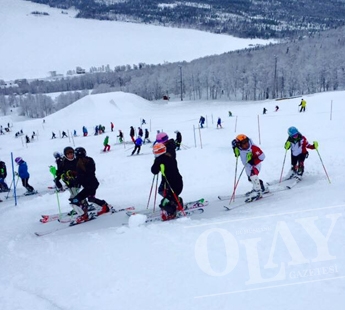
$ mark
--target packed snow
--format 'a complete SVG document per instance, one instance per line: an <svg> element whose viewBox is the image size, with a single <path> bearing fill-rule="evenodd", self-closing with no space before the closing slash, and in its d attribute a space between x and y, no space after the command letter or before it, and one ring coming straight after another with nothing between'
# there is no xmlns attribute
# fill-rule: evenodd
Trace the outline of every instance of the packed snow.
<svg viewBox="0 0 345 310"><path fill-rule="evenodd" d="M248 102L242 103L206 101L198 102L149 102L133 94L113 93L87 96L68 107L43 119L19 121L12 115L1 117L0 124L5 127L10 123L12 131L1 136L0 159L6 162L9 173L6 182L11 185L11 151L14 158L20 156L28 163L31 185L40 193L34 196L19 197L17 207L11 191L7 200L2 192L0 207L0 310L25 309L46 310L65 309L81 310L94 309L187 309L191 310L216 309L343 309L345 284L344 262L344 166L342 142L344 138L344 92L329 92L305 96L307 107L306 113L298 113L300 98L278 101ZM54 164L53 151L62 151L65 146L82 146L95 161L100 184L96 196L107 201L117 209L133 206L138 210L157 208L160 198L148 200L153 179L150 169L154 159L151 144L144 145L139 156L130 156L132 144L119 144L116 137L120 128L129 142L129 126L139 127L144 117L153 142L157 130L164 130L171 138L175 137L174 131L179 130L183 136L183 147L177 154L177 160L184 183L184 189L181 195L186 202L201 198L210 201L204 213L176 220L142 225L142 216L134 215L130 220L124 212L103 215L94 220L73 227L57 222L39 223L40 215L58 213L58 197L62 212L71 210L67 192L57 194L46 188L53 185L48 166ZM291 190L274 191L277 187L271 186L272 195L250 204L243 204L244 198L237 198L229 207L239 206L231 211L225 211L224 206L229 206L229 200L219 201L217 195L230 195L233 191L236 161L230 143L240 133L246 134L264 151L266 158L262 164L260 176L265 182L279 180L284 159L287 128L295 125L311 142L318 141L320 158L315 150L310 149L303 180ZM15 139L14 134L21 130L30 136L34 130L39 136L28 144L24 143L23 136ZM251 189L251 185L243 175L236 193L242 194ZM110 139L111 151L104 154L102 142L107 134ZM98 123L107 127L104 134L95 136L93 130ZM198 130L198 121L201 115L206 117L206 128ZM284 168L284 175L288 173L291 158L288 151ZM61 229L38 238L33 232L46 232L54 229ZM87 126L89 134L86 138L81 135L82 126ZM223 129L216 129L216 121L219 116L222 120ZM19 181L17 189L18 196L25 192ZM59 138L59 133L65 130L69 138ZM110 121L116 126L114 132L110 132ZM261 115L264 106L268 109L267 115ZM56 132L57 139L51 139L52 132ZM280 108L278 112L273 112L277 103ZM71 138L74 129L79 136ZM237 177L243 167L239 163Z"/></svg>

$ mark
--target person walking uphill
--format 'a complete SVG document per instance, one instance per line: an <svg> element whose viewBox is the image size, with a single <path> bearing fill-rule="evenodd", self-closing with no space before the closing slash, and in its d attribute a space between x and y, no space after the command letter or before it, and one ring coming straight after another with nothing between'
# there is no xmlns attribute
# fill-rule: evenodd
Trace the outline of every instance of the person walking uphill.
<svg viewBox="0 0 345 310"><path fill-rule="evenodd" d="M240 134L232 141L232 145L234 153L236 158L240 157L242 162L249 181L253 184L253 189L245 194L250 198L246 198L246 202L249 202L260 199L264 193L268 192L268 189L265 188L263 181L259 179L259 174L261 167L261 162L265 159L265 155L261 149L252 142L253 141L244 134Z"/></svg>
<svg viewBox="0 0 345 310"><path fill-rule="evenodd" d="M94 160L90 157L86 156L86 151L83 147L79 147L75 149L75 156L77 159L77 164L76 168L77 175L76 180L83 188L74 198L70 198L70 201L73 206L73 208L79 216L75 220L77 224L90 220L88 213L88 206L82 200L86 199L90 202L97 204L100 208L96 215L100 215L104 213L109 212L109 206L105 200L101 200L95 197L96 191L99 185L99 183L95 175L96 167Z"/></svg>
<svg viewBox="0 0 345 310"><path fill-rule="evenodd" d="M24 195L30 195L35 194L37 193L32 186L28 183L29 181L30 175L28 171L28 167L26 162L20 157L16 157L18 158L15 158L15 161L18 166L18 173L16 173L21 179L23 187L25 187L27 191Z"/></svg>
<svg viewBox="0 0 345 310"><path fill-rule="evenodd" d="M298 112L303 112L301 111L305 112L306 108L306 104L308 104L305 102L307 101L302 98L301 103L298 105L301 106L300 111Z"/></svg>
<svg viewBox="0 0 345 310"><path fill-rule="evenodd" d="M181 197L178 197L183 189L183 180L181 175L180 175L176 159L169 154L166 147L163 143L156 143L153 147L153 153L155 157L154 163L151 168L151 172L155 175L162 173L162 179L158 189L158 193L163 197L159 206L162 211L162 220L164 221L176 218L177 209L182 211L183 207L183 201Z"/></svg>
<svg viewBox="0 0 345 310"><path fill-rule="evenodd" d="M107 137L105 138L103 143L104 147L103 152L110 151L109 138L109 136L105 136Z"/></svg>
<svg viewBox="0 0 345 310"><path fill-rule="evenodd" d="M288 138L284 146L287 152L291 148L291 169L287 175L286 179L290 179L294 177L300 179L304 172L304 163L305 159L309 156L307 149L318 149L318 142L314 140L313 144L309 144L306 137L301 134L296 127L288 127Z"/></svg>

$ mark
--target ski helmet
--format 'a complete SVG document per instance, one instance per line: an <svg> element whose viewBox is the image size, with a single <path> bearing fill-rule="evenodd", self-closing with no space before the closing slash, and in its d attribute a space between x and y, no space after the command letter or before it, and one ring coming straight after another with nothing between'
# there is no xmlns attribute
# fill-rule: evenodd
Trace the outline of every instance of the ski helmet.
<svg viewBox="0 0 345 310"><path fill-rule="evenodd" d="M236 138L236 142L239 144L243 144L249 141L249 139L246 135L242 134L238 135Z"/></svg>
<svg viewBox="0 0 345 310"><path fill-rule="evenodd" d="M72 147L68 146L69 147L65 147L63 152L65 156L69 153L74 153L74 149Z"/></svg>
<svg viewBox="0 0 345 310"><path fill-rule="evenodd" d="M24 160L20 157L16 157L18 158L15 158L15 162L18 164L19 164Z"/></svg>
<svg viewBox="0 0 345 310"><path fill-rule="evenodd" d="M298 130L297 128L292 126L293 127L289 127L287 132L288 132L289 137L292 137L300 132Z"/></svg>
<svg viewBox="0 0 345 310"><path fill-rule="evenodd" d="M82 147L77 147L74 152L75 152L75 155L77 159L86 157L86 150Z"/></svg>
<svg viewBox="0 0 345 310"><path fill-rule="evenodd" d="M159 157L161 155L166 153L166 146L162 143L156 143L153 147L153 155L154 153L155 157Z"/></svg>
<svg viewBox="0 0 345 310"><path fill-rule="evenodd" d="M159 133L158 133L156 137L156 141L159 143L163 143L166 142L169 138L167 134L163 132Z"/></svg>
<svg viewBox="0 0 345 310"><path fill-rule="evenodd" d="M58 152L54 152L53 155L55 159L60 159L62 157L60 153Z"/></svg>

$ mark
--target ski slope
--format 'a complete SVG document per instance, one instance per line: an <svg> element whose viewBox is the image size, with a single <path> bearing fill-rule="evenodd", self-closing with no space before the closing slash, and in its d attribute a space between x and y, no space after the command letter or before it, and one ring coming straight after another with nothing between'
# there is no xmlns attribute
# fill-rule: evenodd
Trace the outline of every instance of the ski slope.
<svg viewBox="0 0 345 310"><path fill-rule="evenodd" d="M0 125L13 124L11 133L1 136L0 159L6 162L9 172L6 183L11 184L10 154L23 157L28 162L31 184L41 195L19 198L16 207L13 198L4 199L5 194L0 194L4 202L0 203L0 292L0 310L22 309L50 310L61 309L85 310L90 309L202 309L343 309L345 283L344 278L344 179L343 142L345 129L343 118L345 107L342 102L345 92L331 92L306 96L307 112L299 113L298 108L301 98L291 100L235 103L227 101L177 102L149 102L135 95L118 92L88 96L60 111L43 119L20 121L10 115L0 119ZM183 149L177 152L178 165L184 181L184 189L181 195L186 202L203 197L210 202L203 214L168 222L138 225L138 218L129 218L125 213L107 214L87 223L63 229L42 237L35 236L33 232L50 230L66 225L55 222L44 224L39 222L41 214L58 213L57 195L47 189L53 182L47 166L54 164L53 151L62 151L67 145L84 147L97 164L96 174L100 182L97 197L105 200L116 208L135 206L138 211L146 209L153 177L150 171L153 160L150 144L142 147L143 156L129 156L132 144L118 144L116 137L120 128L129 142L129 126L139 127L142 117L146 120L153 141L157 130L163 130L171 137L175 136L174 131L179 130L183 137ZM243 205L243 198L237 198L231 207L240 206L230 211L225 211L224 205L230 206L228 201L219 201L217 195L231 195L234 182L235 161L230 142L240 133L246 134L265 151L266 158L262 165L260 176L265 182L279 179L285 154L284 144L287 138L287 128L295 125L311 141L318 141L320 155L331 181L329 182L317 152L310 149L303 180L292 189L277 192L257 202ZM21 129L29 136L34 130L38 135L38 139L26 145L13 135ZM63 130L70 133L75 129L79 137L50 140L52 131L57 134ZM70 210L68 202L69 193L65 192L58 195L62 212ZM236 193L243 194L252 187L243 175ZM108 154L101 153L104 137L109 134L111 150ZM93 127L99 124L106 126L106 134L93 136ZM201 115L207 117L206 128L194 131ZM82 125L89 129L89 137L81 137ZM216 129L216 119L222 117L223 129ZM290 160L288 152L283 174L288 172ZM24 188L18 183L17 194L23 194ZM114 132L110 132L110 121L116 126ZM264 106L269 110L265 116L261 114ZM153 208L154 200L153 194L148 208ZM273 113L276 104L281 108ZM234 116L228 117L229 109Z"/></svg>

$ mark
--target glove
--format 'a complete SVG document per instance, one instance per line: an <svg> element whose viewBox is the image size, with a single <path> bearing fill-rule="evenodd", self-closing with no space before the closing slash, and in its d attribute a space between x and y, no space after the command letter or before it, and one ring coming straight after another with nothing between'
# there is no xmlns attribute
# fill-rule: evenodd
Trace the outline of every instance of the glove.
<svg viewBox="0 0 345 310"><path fill-rule="evenodd" d="M50 172L54 177L55 179L57 171L56 167L52 166L49 166L49 170Z"/></svg>
<svg viewBox="0 0 345 310"><path fill-rule="evenodd" d="M240 155L240 152L238 148L236 146L234 149L233 147L234 154L237 159Z"/></svg>
<svg viewBox="0 0 345 310"><path fill-rule="evenodd" d="M248 152L246 155L247 163L250 163L252 160L253 156L252 152Z"/></svg>
<svg viewBox="0 0 345 310"><path fill-rule="evenodd" d="M313 146L316 148L314 149L318 149L318 142L317 141L313 141Z"/></svg>
<svg viewBox="0 0 345 310"><path fill-rule="evenodd" d="M235 148L237 147L237 142L235 138L233 141L232 139L232 147Z"/></svg>
<svg viewBox="0 0 345 310"><path fill-rule="evenodd" d="M165 165L164 164L160 164L160 170L163 176L165 176Z"/></svg>
<svg viewBox="0 0 345 310"><path fill-rule="evenodd" d="M285 145L284 146L285 149L288 150L290 149L291 145L290 141L286 141Z"/></svg>

